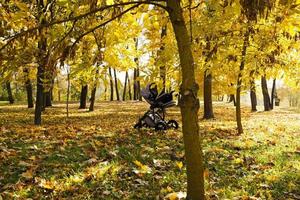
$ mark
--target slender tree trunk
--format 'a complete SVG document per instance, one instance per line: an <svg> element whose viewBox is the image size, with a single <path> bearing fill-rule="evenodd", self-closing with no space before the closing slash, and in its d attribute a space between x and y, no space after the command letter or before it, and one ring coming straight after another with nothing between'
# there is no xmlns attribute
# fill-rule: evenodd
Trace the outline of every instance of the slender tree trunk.
<svg viewBox="0 0 300 200"><path fill-rule="evenodd" d="M120 101L120 99L118 87L118 81L116 73L116 69L114 67L113 71L114 69L114 75L115 87L116 93L117 101Z"/></svg>
<svg viewBox="0 0 300 200"><path fill-rule="evenodd" d="M266 111L270 111L271 109L270 97L268 91L267 83L265 74L264 76L261 77L261 84L263 96L264 106L264 110Z"/></svg>
<svg viewBox="0 0 300 200"><path fill-rule="evenodd" d="M212 102L212 74L208 72L210 71L207 68L204 73L204 87L203 85L204 93L204 114L203 118L205 119L209 119L214 118Z"/></svg>
<svg viewBox="0 0 300 200"><path fill-rule="evenodd" d="M251 110L252 112L256 112L257 110L256 106L257 106L256 88L255 84L255 80L253 76L254 76L254 71L251 71L250 74L250 79L251 77L250 84L250 94L251 106Z"/></svg>
<svg viewBox="0 0 300 200"><path fill-rule="evenodd" d="M161 65L163 66L160 66L160 77L162 81L163 88L162 89L163 92L166 92L166 70L167 70L165 65ZM161 38L162 44L159 51L159 54L163 54L161 53L165 50L165 46L163 41L162 41L165 37L167 34L167 27L166 25L162 27L161 34Z"/></svg>
<svg viewBox="0 0 300 200"><path fill-rule="evenodd" d="M28 78L26 81L26 86L27 98L28 108L33 108L34 106L33 101L32 86L30 79Z"/></svg>
<svg viewBox="0 0 300 200"><path fill-rule="evenodd" d="M51 94L52 92L51 91L47 91L46 93L45 91L45 107L51 107L52 105L52 99Z"/></svg>
<svg viewBox="0 0 300 200"><path fill-rule="evenodd" d="M61 100L61 91L59 85L59 79L57 76L57 85L58 99L59 103Z"/></svg>
<svg viewBox="0 0 300 200"><path fill-rule="evenodd" d="M272 91L271 96L271 106L270 104L272 110L274 107L274 102L276 95L276 79L277 78L273 79Z"/></svg>
<svg viewBox="0 0 300 200"><path fill-rule="evenodd" d="M88 85L82 85L80 99L80 104L79 109L86 109L86 105L88 92Z"/></svg>
<svg viewBox="0 0 300 200"><path fill-rule="evenodd" d="M113 80L112 76L111 67L109 67L109 72L110 86L110 101L113 101L114 99L114 93Z"/></svg>
<svg viewBox="0 0 300 200"><path fill-rule="evenodd" d="M12 104L14 103L14 100L11 87L11 84L8 80L6 83L6 88L7 90L9 103Z"/></svg>
<svg viewBox="0 0 300 200"><path fill-rule="evenodd" d="M249 35L250 37L249 27L248 27L244 35L244 40L242 52L242 60L240 66L240 70L238 76L237 84L236 97L236 118L238 134L242 134L243 132L243 130L241 118L241 109L240 96L242 84L242 73L244 69L245 63L245 59L247 51L247 48L249 44Z"/></svg>
<svg viewBox="0 0 300 200"><path fill-rule="evenodd" d="M133 84L133 100L137 100L137 79L136 81L137 77L137 71L138 70L134 69Z"/></svg>
<svg viewBox="0 0 300 200"><path fill-rule="evenodd" d="M199 102L197 94L199 88L195 80L194 61L191 49L191 43L185 23L180 4L180 0L167 0L167 6L170 8L169 13L172 24L177 42L181 67L182 73L182 83L180 92L181 96L180 101L180 105L182 120L182 125L185 153L187 168L187 199L194 200L205 200L204 189L203 164L203 159L201 143L201 138L199 132L198 118Z"/></svg>
<svg viewBox="0 0 300 200"><path fill-rule="evenodd" d="M29 75L29 70L28 68L24 68L23 71L25 75L25 85L27 96L27 100L28 108L33 108L34 106L33 101L33 97L32 86L31 81Z"/></svg>
<svg viewBox="0 0 300 200"><path fill-rule="evenodd" d="M128 74L128 73L127 71L128 80L127 78L128 82L128 87L129 99L132 100L131 86L130 82L130 78Z"/></svg>
<svg viewBox="0 0 300 200"><path fill-rule="evenodd" d="M127 100L126 99L126 94L127 82L128 76L128 72L126 71L124 84L123 95L123 101Z"/></svg>
<svg viewBox="0 0 300 200"><path fill-rule="evenodd" d="M236 105L235 95L234 94L230 94L229 98L229 102L228 103L234 102L233 103L235 107Z"/></svg>
<svg viewBox="0 0 300 200"><path fill-rule="evenodd" d="M257 110L256 105L257 107L257 101L256 92L255 83L252 88L251 86L250 94L251 104L251 110L252 112L256 112Z"/></svg>
<svg viewBox="0 0 300 200"><path fill-rule="evenodd" d="M140 84L140 80L138 79L137 82L137 99L140 101L142 101L141 90ZM137 69L137 78L139 78L140 74L139 71L139 66Z"/></svg>
<svg viewBox="0 0 300 200"><path fill-rule="evenodd" d="M69 104L70 90L70 72L68 69L67 78L67 100L66 104L67 118L69 118Z"/></svg>
<svg viewBox="0 0 300 200"><path fill-rule="evenodd" d="M91 93L91 97L89 111L94 111L94 107L95 101L96 91L98 79L99 70L97 68L96 72L94 85Z"/></svg>

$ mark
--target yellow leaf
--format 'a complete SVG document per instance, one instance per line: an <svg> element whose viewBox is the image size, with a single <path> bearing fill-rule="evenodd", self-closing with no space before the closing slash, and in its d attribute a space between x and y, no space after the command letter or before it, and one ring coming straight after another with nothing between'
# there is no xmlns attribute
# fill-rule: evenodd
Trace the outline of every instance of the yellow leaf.
<svg viewBox="0 0 300 200"><path fill-rule="evenodd" d="M183 163L181 162L176 162L177 167L180 169L182 169L183 165Z"/></svg>
<svg viewBox="0 0 300 200"><path fill-rule="evenodd" d="M29 179L33 178L33 174L32 170L27 170L27 171L21 174L21 176L27 179Z"/></svg>

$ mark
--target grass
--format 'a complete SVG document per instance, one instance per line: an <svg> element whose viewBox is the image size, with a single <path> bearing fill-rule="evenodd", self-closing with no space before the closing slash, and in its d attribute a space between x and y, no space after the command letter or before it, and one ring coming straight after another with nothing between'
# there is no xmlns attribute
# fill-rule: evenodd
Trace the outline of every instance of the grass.
<svg viewBox="0 0 300 200"><path fill-rule="evenodd" d="M137 119L147 108L146 103L128 102L102 102L96 104L95 113L77 109L78 104L71 104L70 118L66 120L64 104L57 104L46 110L43 116L43 126L33 126L33 109L27 109L25 105L6 106L0 106L0 193L3 199L158 199L162 199L168 194L186 190L186 182L183 145L181 131L169 130L165 132L156 132L146 129L139 131L132 128ZM282 109L277 108L273 111L252 113L248 112L249 108L243 108L243 121L245 133L241 136L236 135L234 116L234 107L227 104L215 104L215 120L198 120L203 138L205 165L206 194L208 199L300 199L300 186L300 114L292 110ZM171 108L167 116L180 121L180 113L178 108Z"/></svg>

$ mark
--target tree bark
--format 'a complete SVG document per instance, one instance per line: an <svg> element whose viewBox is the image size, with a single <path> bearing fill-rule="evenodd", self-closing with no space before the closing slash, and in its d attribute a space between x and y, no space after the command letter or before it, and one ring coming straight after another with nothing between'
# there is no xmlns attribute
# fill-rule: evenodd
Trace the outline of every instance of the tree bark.
<svg viewBox="0 0 300 200"><path fill-rule="evenodd" d="M7 90L9 103L12 104L14 103L14 100L11 87L11 84L8 80L6 83L6 88Z"/></svg>
<svg viewBox="0 0 300 200"><path fill-rule="evenodd" d="M26 83L27 100L28 108L33 108L34 106L33 101L32 86L31 82L29 78L27 78Z"/></svg>
<svg viewBox="0 0 300 200"><path fill-rule="evenodd" d="M203 118L205 119L209 119L214 118L212 102L212 76L208 69L204 71L204 87L203 85L204 93L204 114Z"/></svg>
<svg viewBox="0 0 300 200"><path fill-rule="evenodd" d="M160 79L161 77L163 87L162 90L164 93L166 90L166 70L167 70L165 65L161 65L163 66L160 66ZM165 43L164 45L163 40L167 34L167 27L165 24L162 28L161 33L161 42L162 44L159 51L159 54L163 54L161 53L163 52L165 48Z"/></svg>
<svg viewBox="0 0 300 200"><path fill-rule="evenodd" d="M235 95L234 94L230 94L229 98L229 102L228 103L234 102L233 103L235 107L236 105Z"/></svg>
<svg viewBox="0 0 300 200"><path fill-rule="evenodd" d="M271 109L270 97L268 91L267 83L265 74L264 76L261 77L261 84L263 97L264 105L264 110L266 111L270 111Z"/></svg>
<svg viewBox="0 0 300 200"><path fill-rule="evenodd" d="M272 110L274 107L274 101L276 97L276 79L277 78L273 79L272 91L271 96L271 106L270 104Z"/></svg>
<svg viewBox="0 0 300 200"><path fill-rule="evenodd" d="M198 200L205 200L204 189L203 164L203 159L201 143L201 138L199 132L198 118L199 102L197 94L199 88L195 80L194 61L191 49L191 44L186 26L185 25L182 9L180 5L180 0L167 0L167 5L169 8L169 14L177 42L182 73L182 83L180 91L181 96L180 101L180 105L182 120L182 125L185 153L187 168L187 199Z"/></svg>
<svg viewBox="0 0 300 200"><path fill-rule="evenodd" d="M137 77L137 70L135 67L134 71L133 82L133 100L137 100L137 79L136 81Z"/></svg>
<svg viewBox="0 0 300 200"><path fill-rule="evenodd" d="M94 85L92 90L91 95L90 104L89 111L94 111L95 98L96 94L97 85L98 79L99 70L97 68L96 72Z"/></svg>
<svg viewBox="0 0 300 200"><path fill-rule="evenodd" d="M257 110L256 105L257 107L257 102L256 91L255 84L252 88L251 86L250 94L251 104L251 110L252 112L256 112Z"/></svg>
<svg viewBox="0 0 300 200"><path fill-rule="evenodd" d="M113 101L114 99L114 93L113 80L112 76L111 67L109 67L109 72L110 86L110 101Z"/></svg>
<svg viewBox="0 0 300 200"><path fill-rule="evenodd" d="M249 27L248 27L244 35L244 39L242 51L242 60L240 66L240 70L238 76L236 94L236 118L238 134L242 134L243 133L243 129L241 119L241 108L240 97L242 82L242 74L244 69L245 63L245 59L247 51L247 48L249 44L249 40L250 32Z"/></svg>
<svg viewBox="0 0 300 200"><path fill-rule="evenodd" d="M116 69L114 67L113 71L114 69L114 75L115 87L116 93L117 101L120 101L119 91L118 86L118 81L116 73Z"/></svg>
<svg viewBox="0 0 300 200"><path fill-rule="evenodd" d="M43 84L44 74L45 68L47 61L48 58L46 54L47 50L47 40L43 33L42 32L42 27L39 31L39 35L40 39L38 43L38 50L39 48L38 55L38 61L37 80L37 86L35 111L35 115L34 124L37 125L41 125L42 121L42 117L41 115L44 108L44 88ZM44 17L41 22L41 26L42 25L47 23Z"/></svg>
<svg viewBox="0 0 300 200"><path fill-rule="evenodd" d="M123 101L127 100L126 99L126 94L127 82L128 76L128 72L126 71L124 84L123 95Z"/></svg>
<svg viewBox="0 0 300 200"><path fill-rule="evenodd" d="M130 76L129 78L128 72L126 72L128 77L127 81L128 79L128 87L129 99L132 100L131 86L130 81Z"/></svg>
<svg viewBox="0 0 300 200"><path fill-rule="evenodd" d="M52 91L51 93L52 88L50 91L45 92L45 107L51 107L52 105L52 96L51 95Z"/></svg>
<svg viewBox="0 0 300 200"><path fill-rule="evenodd" d="M253 76L254 76L254 71L251 71L250 74L250 94L251 106L251 110L252 112L256 112L257 110L256 106L257 106L256 88L255 84L255 80Z"/></svg>
<svg viewBox="0 0 300 200"><path fill-rule="evenodd" d="M88 92L88 85L82 85L80 99L80 104L79 109L86 109L86 105Z"/></svg>

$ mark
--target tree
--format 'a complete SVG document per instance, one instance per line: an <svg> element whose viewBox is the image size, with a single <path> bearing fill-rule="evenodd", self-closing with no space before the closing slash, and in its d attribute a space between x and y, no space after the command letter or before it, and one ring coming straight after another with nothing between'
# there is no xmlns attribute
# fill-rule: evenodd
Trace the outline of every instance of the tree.
<svg viewBox="0 0 300 200"><path fill-rule="evenodd" d="M6 84L6 88L7 90L9 103L12 104L14 103L14 99L12 93L11 85L10 81L7 81Z"/></svg>

